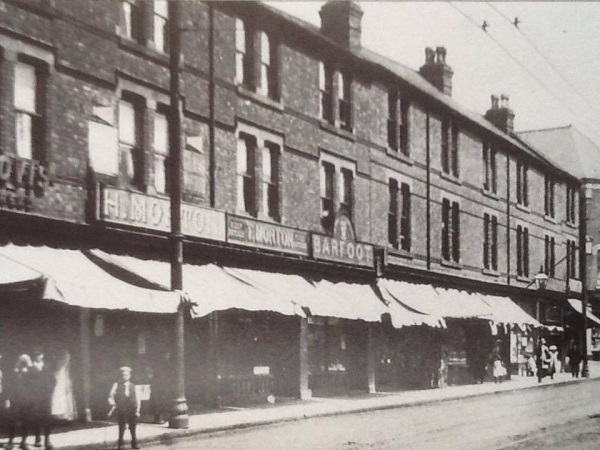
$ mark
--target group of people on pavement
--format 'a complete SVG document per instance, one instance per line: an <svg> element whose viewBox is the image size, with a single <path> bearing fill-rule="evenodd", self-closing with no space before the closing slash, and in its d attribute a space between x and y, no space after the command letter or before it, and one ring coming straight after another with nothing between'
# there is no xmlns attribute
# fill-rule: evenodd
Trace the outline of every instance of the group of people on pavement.
<svg viewBox="0 0 600 450"><path fill-rule="evenodd" d="M558 356L558 350L556 345L548 346L545 338L540 338L539 344L535 353L535 358L530 358L528 364L528 373L537 376L539 383L544 378L548 376L553 379L555 373L560 372L560 360ZM567 354L569 370L574 378L579 377L580 367L582 356L580 351L574 339L570 342Z"/></svg>
<svg viewBox="0 0 600 450"><path fill-rule="evenodd" d="M71 381L69 373L69 356L67 351L63 352L56 360L52 368L46 361L44 352L41 347L34 347L31 356L25 352L18 357L11 370L0 371L0 416L3 427L8 436L8 441L1 447L11 450L15 444L15 438L19 435L21 439L19 447L24 450L29 448L27 441L30 434L35 436L34 447L42 447L42 437L45 449L52 449L51 436L51 428L54 420L59 419L73 420L76 415L76 411Z"/></svg>

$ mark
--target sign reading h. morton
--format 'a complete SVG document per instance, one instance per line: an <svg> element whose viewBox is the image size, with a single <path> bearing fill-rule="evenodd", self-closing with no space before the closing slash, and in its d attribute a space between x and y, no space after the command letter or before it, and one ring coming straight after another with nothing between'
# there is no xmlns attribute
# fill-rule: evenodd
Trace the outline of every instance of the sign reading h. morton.
<svg viewBox="0 0 600 450"><path fill-rule="evenodd" d="M307 232L270 223L257 221L237 216L228 215L227 238L228 242L259 248L284 252L307 256L308 255Z"/></svg>
<svg viewBox="0 0 600 450"><path fill-rule="evenodd" d="M368 267L374 267L373 245L361 243L355 240L355 236L352 224L347 216L339 214L335 220L334 229L334 236L328 236L312 233L312 254L315 259L327 260Z"/></svg>
<svg viewBox="0 0 600 450"><path fill-rule="evenodd" d="M145 195L108 187L103 187L100 193L101 197L99 204L98 219L103 221L166 232L170 232L170 203L167 199ZM181 210L182 231L184 235L221 241L225 241L225 213L191 204L182 203Z"/></svg>

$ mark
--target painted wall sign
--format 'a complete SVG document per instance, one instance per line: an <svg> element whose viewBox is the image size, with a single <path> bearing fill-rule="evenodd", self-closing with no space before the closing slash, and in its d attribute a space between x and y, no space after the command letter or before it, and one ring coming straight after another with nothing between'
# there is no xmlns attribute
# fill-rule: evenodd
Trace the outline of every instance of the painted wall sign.
<svg viewBox="0 0 600 450"><path fill-rule="evenodd" d="M25 211L29 211L35 198L42 198L46 190L50 183L50 178L46 167L37 161L6 154L0 154L0 208L5 208Z"/></svg>
<svg viewBox="0 0 600 450"><path fill-rule="evenodd" d="M166 232L170 232L170 203L167 199L140 194L109 187L103 187L100 191L100 197L98 212L98 219L102 221ZM225 213L191 204L183 203L181 209L182 231L184 235L221 241L225 241Z"/></svg>
<svg viewBox="0 0 600 450"><path fill-rule="evenodd" d="M349 217L339 213L335 220L333 230L335 235L329 236L313 233L311 237L312 250L312 254L315 259L320 259L367 267L374 267L374 249L372 245L361 243L356 241L353 227Z"/></svg>
<svg viewBox="0 0 600 450"><path fill-rule="evenodd" d="M273 250L300 255L308 256L308 233L304 231L290 228L270 223L262 222L237 216L228 215L227 232L227 238L228 242L259 248Z"/></svg>

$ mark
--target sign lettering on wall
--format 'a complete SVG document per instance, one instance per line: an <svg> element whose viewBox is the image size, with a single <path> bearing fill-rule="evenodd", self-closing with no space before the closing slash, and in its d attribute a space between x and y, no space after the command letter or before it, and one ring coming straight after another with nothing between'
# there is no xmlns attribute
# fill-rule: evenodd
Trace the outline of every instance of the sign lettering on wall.
<svg viewBox="0 0 600 450"><path fill-rule="evenodd" d="M166 232L170 232L170 202L166 199L131 192L109 187L103 187L100 192L101 198L98 211L98 219L102 221ZM181 210L182 231L184 235L221 241L225 241L225 213L195 205L182 203Z"/></svg>
<svg viewBox="0 0 600 450"><path fill-rule="evenodd" d="M230 242L252 247L273 250L307 256L308 255L307 232L278 225L254 220L236 216L229 215L227 227L227 240Z"/></svg>
<svg viewBox="0 0 600 450"><path fill-rule="evenodd" d="M6 208L26 211L30 210L34 199L42 197L50 183L50 178L46 167L37 161L32 159L21 158L13 155L4 154L0 154L0 208Z"/></svg>
<svg viewBox="0 0 600 450"><path fill-rule="evenodd" d="M343 214L339 214L336 218L334 225L334 236L329 236L313 233L311 237L312 249L312 254L315 259L325 260L367 267L374 267L374 250L372 245L358 242L355 239L355 234L349 218Z"/></svg>

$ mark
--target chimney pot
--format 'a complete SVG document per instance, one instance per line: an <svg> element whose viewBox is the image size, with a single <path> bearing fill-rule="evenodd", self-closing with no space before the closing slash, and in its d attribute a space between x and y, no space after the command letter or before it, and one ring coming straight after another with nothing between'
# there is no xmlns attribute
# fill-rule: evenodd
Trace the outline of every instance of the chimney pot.
<svg viewBox="0 0 600 450"><path fill-rule="evenodd" d="M435 53L432 47L426 47L425 50L425 64L435 64Z"/></svg>
<svg viewBox="0 0 600 450"><path fill-rule="evenodd" d="M499 99L497 95L491 95L491 109L498 109L499 107Z"/></svg>
<svg viewBox="0 0 600 450"><path fill-rule="evenodd" d="M321 23L321 32L325 35L338 43L352 50L357 50L361 48L361 23L363 12L359 5L353 1L342 1L330 0L323 5L320 11Z"/></svg>
<svg viewBox="0 0 600 450"><path fill-rule="evenodd" d="M491 95L491 108L486 113L484 117L496 127L509 134L513 133L514 129L514 120L515 114L509 107L509 96L505 94L501 94L499 99L497 95Z"/></svg>
<svg viewBox="0 0 600 450"><path fill-rule="evenodd" d="M437 64L445 64L446 52L446 51L445 47L441 46L436 47Z"/></svg>
<svg viewBox="0 0 600 450"><path fill-rule="evenodd" d="M452 88L452 80L453 72L450 66L446 64L446 57L447 53L445 47L441 46L437 46L434 52L433 47L425 47L425 63L420 69L420 74L435 87L440 91L447 95L451 96Z"/></svg>

